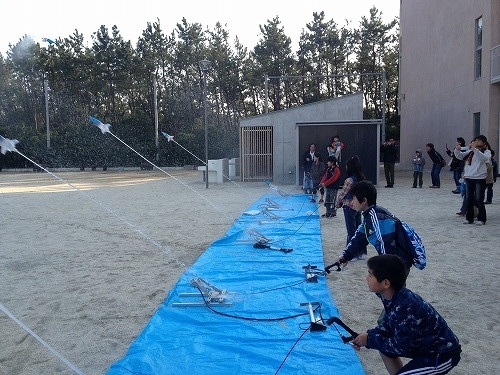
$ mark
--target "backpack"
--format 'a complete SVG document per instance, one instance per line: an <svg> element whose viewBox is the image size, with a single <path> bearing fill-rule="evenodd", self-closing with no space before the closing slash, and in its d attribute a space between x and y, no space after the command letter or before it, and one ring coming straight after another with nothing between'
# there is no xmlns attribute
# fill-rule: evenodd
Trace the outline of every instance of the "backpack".
<svg viewBox="0 0 500 375"><path fill-rule="evenodd" d="M411 259L413 266L420 270L424 269L426 266L426 253L424 245L420 237L414 229L409 224L394 217L395 221L395 236L397 248L403 251L407 258Z"/></svg>

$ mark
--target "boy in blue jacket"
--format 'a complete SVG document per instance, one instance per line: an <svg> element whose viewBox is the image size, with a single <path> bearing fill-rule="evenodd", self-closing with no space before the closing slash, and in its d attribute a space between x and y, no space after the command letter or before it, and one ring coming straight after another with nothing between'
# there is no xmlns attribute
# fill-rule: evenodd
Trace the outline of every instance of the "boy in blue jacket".
<svg viewBox="0 0 500 375"><path fill-rule="evenodd" d="M446 322L432 306L418 295L404 287L407 275L405 263L396 255L381 255L370 258L367 263L368 267L367 283L370 291L376 293L382 300L386 314L382 322L376 327L358 335L353 341L354 348L358 350L362 347L379 350L383 361L390 375L416 374L437 375L446 374L460 362L461 347L458 339ZM412 358L404 367L400 357Z"/></svg>
<svg viewBox="0 0 500 375"><path fill-rule="evenodd" d="M376 204L377 198L377 191L375 186L369 181L359 181L351 187L350 193L353 197L352 202L353 208L357 211L362 213L362 222L351 239L342 252L342 254L338 259L339 263L345 265L350 261L355 259L357 254L369 244L373 245L379 255L388 254L394 254L400 256L405 262L408 272L414 262L410 254L405 253L396 243L396 218L386 209Z"/></svg>

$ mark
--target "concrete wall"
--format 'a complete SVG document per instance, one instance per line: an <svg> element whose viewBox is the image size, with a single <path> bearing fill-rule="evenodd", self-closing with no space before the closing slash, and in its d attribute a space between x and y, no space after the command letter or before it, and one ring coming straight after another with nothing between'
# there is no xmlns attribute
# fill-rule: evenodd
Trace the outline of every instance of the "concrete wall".
<svg viewBox="0 0 500 375"><path fill-rule="evenodd" d="M298 154L299 140L297 123L306 122L344 121L359 120L363 120L363 101L362 92L357 94L349 95L338 98L326 100L270 113L251 117L240 120L240 126L273 126L273 180L277 183L295 184L301 167L299 163L300 158Z"/></svg>
<svg viewBox="0 0 500 375"><path fill-rule="evenodd" d="M499 150L499 143L500 84L492 85L490 75L490 49L500 43L500 2L496 0L401 0L400 79L400 94L402 98L400 102L401 127L400 156L402 164L410 164L415 150L424 147L426 143L433 142L440 153L444 153L446 142L449 146L455 144L456 137L461 136L470 141L474 135L473 113L481 112L481 133L487 136L493 148ZM482 78L475 79L474 63L475 53L475 20L482 15L483 23Z"/></svg>

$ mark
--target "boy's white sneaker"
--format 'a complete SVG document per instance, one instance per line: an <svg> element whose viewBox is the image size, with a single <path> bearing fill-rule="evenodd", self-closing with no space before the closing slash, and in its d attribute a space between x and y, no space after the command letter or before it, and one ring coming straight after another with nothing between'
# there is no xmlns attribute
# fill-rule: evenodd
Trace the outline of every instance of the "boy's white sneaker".
<svg viewBox="0 0 500 375"><path fill-rule="evenodd" d="M481 221L477 221L476 224L477 226L481 226L485 225L485 222Z"/></svg>

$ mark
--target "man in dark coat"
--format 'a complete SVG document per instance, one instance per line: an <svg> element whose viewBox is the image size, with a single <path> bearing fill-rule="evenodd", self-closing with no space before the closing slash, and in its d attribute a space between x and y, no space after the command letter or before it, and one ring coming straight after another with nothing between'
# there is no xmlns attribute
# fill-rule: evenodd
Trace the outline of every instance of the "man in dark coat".
<svg viewBox="0 0 500 375"><path fill-rule="evenodd" d="M389 138L386 142L382 144L380 150L383 154L383 159L385 176L387 184L385 187L388 188L393 188L394 182L394 173L395 163L397 159L398 155L398 147L395 142L393 138Z"/></svg>

